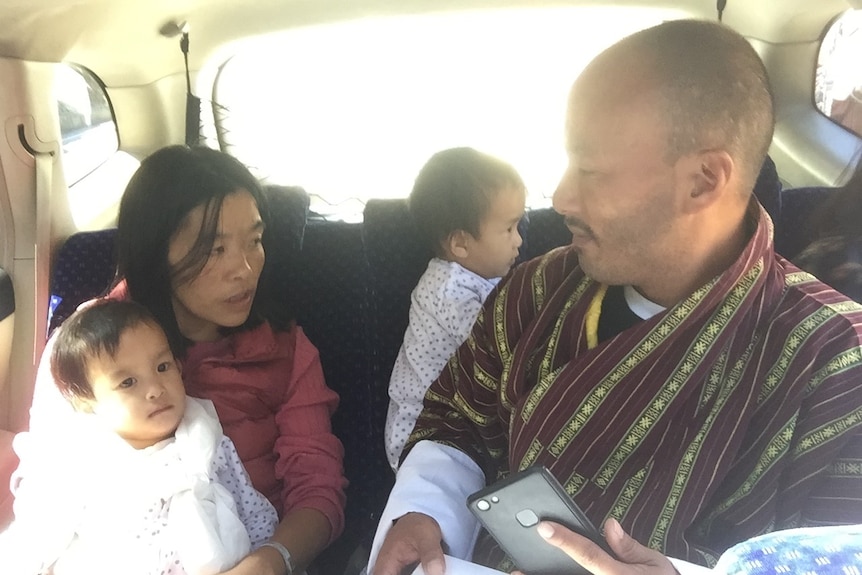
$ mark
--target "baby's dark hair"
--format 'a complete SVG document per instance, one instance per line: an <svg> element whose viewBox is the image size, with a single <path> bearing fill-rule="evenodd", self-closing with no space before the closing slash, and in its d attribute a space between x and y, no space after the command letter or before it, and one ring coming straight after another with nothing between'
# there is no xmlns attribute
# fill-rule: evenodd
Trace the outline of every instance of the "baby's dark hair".
<svg viewBox="0 0 862 575"><path fill-rule="evenodd" d="M520 175L510 164L469 147L459 147L441 151L433 155L423 167L416 178L409 200L410 213L419 231L436 255L442 255L442 246L453 232L462 230L478 238L482 220L488 212L491 202L498 192L506 188L523 191L525 187Z"/></svg>
<svg viewBox="0 0 862 575"><path fill-rule="evenodd" d="M94 399L94 393L88 377L88 362L106 352L112 359L117 351L121 335L128 329L144 324L159 326L157 321L147 308L140 304L130 300L103 299L92 303L78 310L68 317L58 329L50 356L50 369L55 382L60 391L66 399Z"/></svg>

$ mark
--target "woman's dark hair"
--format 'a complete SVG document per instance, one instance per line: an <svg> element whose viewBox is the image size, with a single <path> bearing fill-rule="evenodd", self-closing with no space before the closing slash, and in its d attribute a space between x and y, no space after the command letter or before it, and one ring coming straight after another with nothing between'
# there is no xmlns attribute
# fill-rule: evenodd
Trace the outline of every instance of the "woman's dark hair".
<svg viewBox="0 0 862 575"><path fill-rule="evenodd" d="M862 237L862 228L860 224L862 220L862 156L856 163L856 169L848 181L836 191L831 194L829 198L815 214L813 218L813 235L815 239L833 236L842 236L850 238Z"/></svg>
<svg viewBox="0 0 862 575"><path fill-rule="evenodd" d="M206 264L217 234L218 221L224 198L240 190L248 191L255 201L264 225L263 246L268 251L268 233L270 218L266 198L259 182L241 162L226 153L208 148L176 145L163 148L144 159L126 188L120 204L118 222L116 284L125 280L130 297L148 308L165 331L172 349L181 358L190 343L181 333L172 307L172 285L190 280L197 276ZM289 330L293 317L284 305L275 306L270 296L269 265L265 262L248 319L239 327L222 329L225 334L252 328L267 320L275 330ZM186 216L199 205L205 208L201 233L185 258L172 269L168 260L169 243Z"/></svg>
<svg viewBox="0 0 862 575"><path fill-rule="evenodd" d="M420 233L437 256L442 255L442 245L454 231L463 230L478 239L482 219L488 212L491 202L497 193L506 188L524 190L525 186L519 174L510 164L469 147L461 147L443 150L434 154L420 170L409 198L410 213Z"/></svg>
<svg viewBox="0 0 862 575"><path fill-rule="evenodd" d="M50 362L51 373L58 388L66 399L94 399L94 393L88 375L88 363L103 353L107 353L111 358L115 357L121 336L126 330L146 323L158 328L157 321L146 307L136 302L126 300L100 299L73 313L59 328L51 351Z"/></svg>

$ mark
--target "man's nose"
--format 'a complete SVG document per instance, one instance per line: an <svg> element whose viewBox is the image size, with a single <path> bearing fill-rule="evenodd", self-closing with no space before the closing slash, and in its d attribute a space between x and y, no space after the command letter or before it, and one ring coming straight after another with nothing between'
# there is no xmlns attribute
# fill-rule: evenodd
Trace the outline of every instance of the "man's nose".
<svg viewBox="0 0 862 575"><path fill-rule="evenodd" d="M578 186L575 178L571 176L570 171L567 171L561 179L552 197L552 205L555 211L564 215L570 212L574 211L578 198Z"/></svg>

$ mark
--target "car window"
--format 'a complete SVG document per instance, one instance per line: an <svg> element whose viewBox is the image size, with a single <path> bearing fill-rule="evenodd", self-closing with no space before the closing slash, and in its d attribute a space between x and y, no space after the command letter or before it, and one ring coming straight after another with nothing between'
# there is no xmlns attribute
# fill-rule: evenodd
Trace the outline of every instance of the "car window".
<svg viewBox="0 0 862 575"><path fill-rule="evenodd" d="M62 160L70 207L77 229L94 229L113 224L117 202L128 180L139 162L126 153L118 151L119 143L118 133L112 108L104 86L95 75L85 68L71 64L59 64L56 69L54 91L62 138Z"/></svg>
<svg viewBox="0 0 862 575"><path fill-rule="evenodd" d="M63 163L67 186L77 182L109 158L118 148L117 130L110 104L104 88L92 73L83 68L62 63L57 69L54 86L63 144Z"/></svg>
<svg viewBox="0 0 862 575"><path fill-rule="evenodd" d="M594 55L623 36L679 14L665 10L602 7L518 9L434 14L417 17L382 17L298 29L242 49L223 65L216 80L214 96L220 107L219 128L222 145L272 183L302 185L312 196L312 211L344 219L357 218L366 198L406 197L421 166L435 151L454 146L471 146L505 159L519 170L528 188L528 206L547 205L565 165L563 131L566 96L572 81Z"/></svg>
<svg viewBox="0 0 862 575"><path fill-rule="evenodd" d="M815 104L819 110L832 120L858 135L862 137L862 10L849 10L835 20L826 33L822 42L819 54L815 79Z"/></svg>

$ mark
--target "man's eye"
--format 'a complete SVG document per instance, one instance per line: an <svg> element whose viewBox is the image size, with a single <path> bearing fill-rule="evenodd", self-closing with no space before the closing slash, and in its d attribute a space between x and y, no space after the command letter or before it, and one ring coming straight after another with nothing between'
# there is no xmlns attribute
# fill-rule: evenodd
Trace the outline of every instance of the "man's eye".
<svg viewBox="0 0 862 575"><path fill-rule="evenodd" d="M157 367L157 371L160 372L165 372L169 370L171 366L171 362L161 362Z"/></svg>

